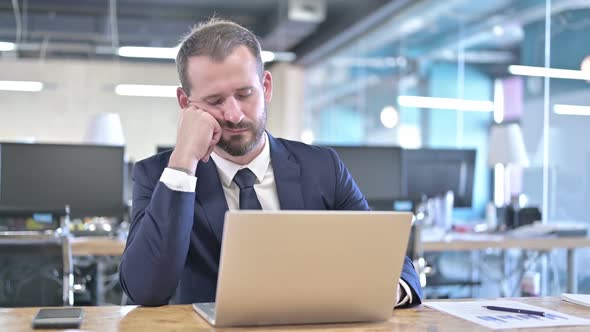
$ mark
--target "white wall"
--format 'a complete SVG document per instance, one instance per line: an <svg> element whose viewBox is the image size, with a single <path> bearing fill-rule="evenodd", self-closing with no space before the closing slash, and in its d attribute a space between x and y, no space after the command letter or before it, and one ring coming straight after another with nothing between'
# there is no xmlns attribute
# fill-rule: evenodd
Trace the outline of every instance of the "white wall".
<svg viewBox="0 0 590 332"><path fill-rule="evenodd" d="M302 131L304 111L304 70L297 66L285 63L279 63L272 66L270 70L273 78L273 97L269 106L267 129L276 137L281 137L293 140L300 140Z"/></svg>
<svg viewBox="0 0 590 332"><path fill-rule="evenodd" d="M47 86L42 92L14 92L0 91L0 141L11 141L35 138L36 142L82 143L86 126L91 114L99 112L115 112L120 114L127 145L127 152L130 159L136 161L154 154L157 145L173 145L175 140L178 112L178 106L175 98L163 98L119 96L114 93L114 85L124 83L177 85L178 81L175 64L136 63L112 61L55 61L19 60L0 60L0 80L26 80L41 81ZM303 105L303 82L301 70L289 65L277 65L272 68L274 80L274 97L269 109L269 120L268 127L273 135L298 139L300 134L300 127Z"/></svg>
<svg viewBox="0 0 590 332"><path fill-rule="evenodd" d="M115 112L120 114L127 143L127 152L131 160L139 160L154 153L156 145L163 144L170 145L174 143L178 110L175 98L158 98L118 96L114 92L114 85L121 83L164 84L177 84L176 72L174 64L144 64L117 62L63 61L13 60L2 60L0 64L0 80L27 80L42 81L47 86L42 92L12 92L0 91L0 140L16 140L33 137L39 142L53 142L82 143L86 125L91 114L99 112Z"/></svg>

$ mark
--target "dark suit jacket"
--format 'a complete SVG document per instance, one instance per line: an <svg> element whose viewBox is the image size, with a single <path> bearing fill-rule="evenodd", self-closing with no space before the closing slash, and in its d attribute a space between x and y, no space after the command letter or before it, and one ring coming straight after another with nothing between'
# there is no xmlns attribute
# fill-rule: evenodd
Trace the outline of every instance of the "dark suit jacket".
<svg viewBox="0 0 590 332"><path fill-rule="evenodd" d="M195 193L174 191L158 180L168 163L171 152L167 151L136 163L134 170L133 203L132 223L120 266L120 279L123 289L132 301L141 305L165 305L172 299L176 303L213 302L215 298L224 216L228 208L215 164L211 159L206 163L199 162L196 173L197 184ZM369 210L368 204L334 150L281 139L276 139L269 134L271 160L281 209L286 210ZM414 292L414 303L420 303L421 293L418 277L409 259L406 257L401 277L410 285Z"/></svg>

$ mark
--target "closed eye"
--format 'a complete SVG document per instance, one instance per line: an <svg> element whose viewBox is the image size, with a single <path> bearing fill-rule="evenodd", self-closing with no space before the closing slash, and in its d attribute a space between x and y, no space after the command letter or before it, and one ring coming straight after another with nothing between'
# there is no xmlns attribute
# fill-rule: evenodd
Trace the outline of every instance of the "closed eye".
<svg viewBox="0 0 590 332"><path fill-rule="evenodd" d="M241 99L247 98L247 97L251 96L253 92L251 88L246 89L240 90L239 90L237 94L237 97Z"/></svg>
<svg viewBox="0 0 590 332"><path fill-rule="evenodd" d="M208 104L213 106L220 105L222 104L224 100L221 98L217 98L219 99L209 99L204 101L208 103Z"/></svg>

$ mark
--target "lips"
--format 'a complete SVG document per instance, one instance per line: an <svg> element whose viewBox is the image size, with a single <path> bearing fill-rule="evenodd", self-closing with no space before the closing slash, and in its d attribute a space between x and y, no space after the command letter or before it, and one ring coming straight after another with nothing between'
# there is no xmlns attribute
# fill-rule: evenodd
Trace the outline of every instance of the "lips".
<svg viewBox="0 0 590 332"><path fill-rule="evenodd" d="M246 128L232 129L228 128L224 128L224 132L231 134L239 134L247 132L249 130Z"/></svg>

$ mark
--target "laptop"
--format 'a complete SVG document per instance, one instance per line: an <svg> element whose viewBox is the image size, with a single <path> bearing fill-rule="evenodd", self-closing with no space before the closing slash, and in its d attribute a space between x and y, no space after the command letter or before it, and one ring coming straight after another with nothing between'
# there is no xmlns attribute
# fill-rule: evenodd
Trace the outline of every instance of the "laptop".
<svg viewBox="0 0 590 332"><path fill-rule="evenodd" d="M192 308L213 326L247 326L382 321L390 318L395 304L397 287L406 251L413 214L406 212L347 211L252 211L238 210L226 212L215 303L194 303Z"/></svg>

